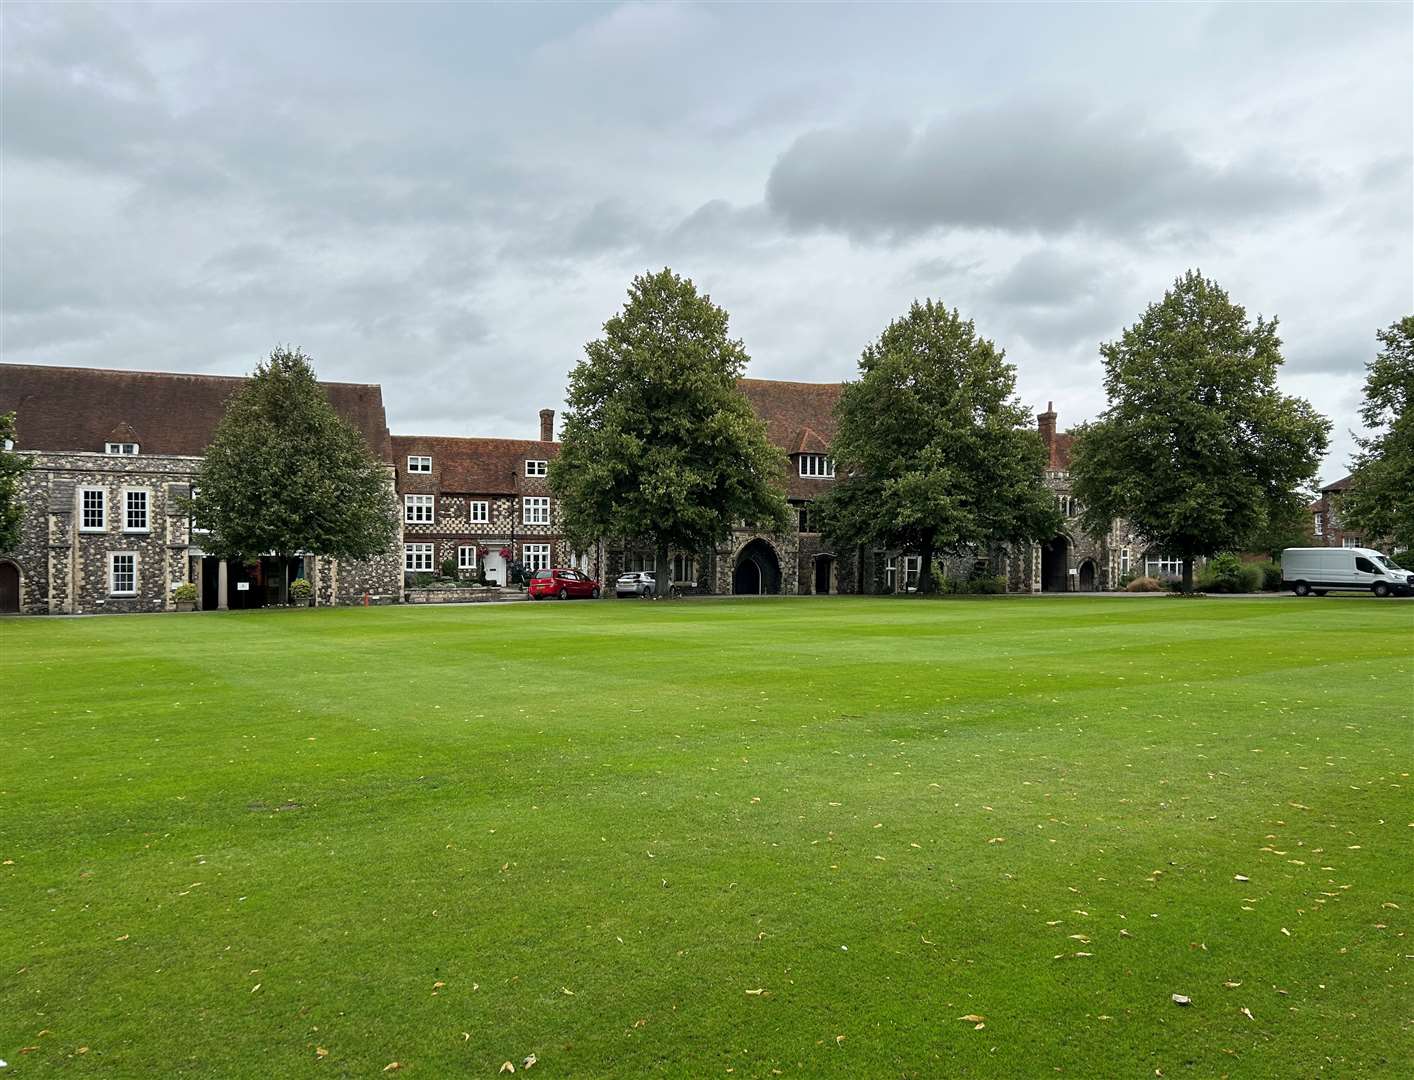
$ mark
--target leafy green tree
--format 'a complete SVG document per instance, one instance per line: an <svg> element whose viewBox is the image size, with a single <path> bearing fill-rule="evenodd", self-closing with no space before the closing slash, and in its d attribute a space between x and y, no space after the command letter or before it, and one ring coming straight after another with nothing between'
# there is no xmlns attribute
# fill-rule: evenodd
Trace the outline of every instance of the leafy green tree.
<svg viewBox="0 0 1414 1080"><path fill-rule="evenodd" d="M1081 427L1072 448L1071 469L1086 528L1097 529L1122 516L1147 542L1183 559L1183 587L1192 590L1194 558L1245 547L1289 507L1293 492L1310 485L1328 444L1331 423L1302 399L1280 394L1275 377L1282 361L1276 321L1252 320L1216 283L1190 270L1117 341L1102 344L1108 407L1096 422Z"/></svg>
<svg viewBox="0 0 1414 1080"><path fill-rule="evenodd" d="M1269 555L1274 560L1278 559L1285 548L1317 546L1309 505L1316 499L1315 492L1304 487L1272 500L1265 522L1244 545L1245 550Z"/></svg>
<svg viewBox="0 0 1414 1080"><path fill-rule="evenodd" d="M1391 541L1395 550L1414 548L1414 417L1409 408L1414 395L1414 315L1404 317L1376 334L1383 348L1367 368L1361 419L1374 434L1357 439L1359 449L1352 465L1352 485L1340 498L1339 512L1343 528L1358 528L1372 540Z"/></svg>
<svg viewBox="0 0 1414 1080"><path fill-rule="evenodd" d="M858 380L845 385L837 411L838 431L831 447L839 481L821 501L825 532L837 543L892 546L921 555L920 592L934 591L934 553L957 554L1002 543L1028 542L1053 535L1062 524L1054 499L1042 481L1046 454L1038 433L1029 427L1030 414L1015 398L1015 369L992 342L978 336L973 323L932 300L914 303L906 315L893 321L861 355Z"/></svg>
<svg viewBox="0 0 1414 1080"><path fill-rule="evenodd" d="M698 292L692 282L666 269L634 278L623 310L604 324L603 336L585 346L585 358L571 371L560 455L550 466L549 482L559 499L564 531L580 547L606 535L651 540L657 554L657 589L660 595L669 587L669 548L696 552L727 540L737 520L767 531L782 531L789 521L782 486L784 461L736 385L749 359L740 342L728 337L728 314Z"/></svg>
<svg viewBox="0 0 1414 1080"><path fill-rule="evenodd" d="M221 557L251 558L270 553L280 557L286 569L296 552L341 558L367 558L391 551L397 532L393 492L384 466L376 461L360 434L335 412L304 353L279 347L258 365L252 377L233 395L207 449L195 482L198 492L192 508L195 526L209 531L202 547Z"/></svg>
<svg viewBox="0 0 1414 1080"><path fill-rule="evenodd" d="M16 415L12 412L0 415L0 551L11 551L18 547L24 508L19 501L18 494L20 476L30 468L30 461L12 450L16 434Z"/></svg>

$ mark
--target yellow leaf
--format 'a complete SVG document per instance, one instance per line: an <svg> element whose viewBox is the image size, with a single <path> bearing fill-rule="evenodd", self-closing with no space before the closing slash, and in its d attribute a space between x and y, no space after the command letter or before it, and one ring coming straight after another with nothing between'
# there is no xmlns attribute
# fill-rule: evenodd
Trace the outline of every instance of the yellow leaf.
<svg viewBox="0 0 1414 1080"><path fill-rule="evenodd" d="M956 1019L970 1023L980 1023L984 1021L985 1017L975 1014L967 1014Z"/></svg>

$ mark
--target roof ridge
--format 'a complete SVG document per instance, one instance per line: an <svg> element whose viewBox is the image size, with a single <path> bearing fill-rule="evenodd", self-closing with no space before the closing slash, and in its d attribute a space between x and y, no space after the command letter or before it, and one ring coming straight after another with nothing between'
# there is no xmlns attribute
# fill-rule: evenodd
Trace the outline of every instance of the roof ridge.
<svg viewBox="0 0 1414 1080"><path fill-rule="evenodd" d="M0 361L0 367L41 371L76 371L106 374L156 376L170 378L219 380L237 382L250 380L251 375L231 375L201 372L156 371L148 369L109 368L80 365L40 364ZM369 382L350 382L317 378L317 382L323 386L357 387L381 390L381 384Z"/></svg>

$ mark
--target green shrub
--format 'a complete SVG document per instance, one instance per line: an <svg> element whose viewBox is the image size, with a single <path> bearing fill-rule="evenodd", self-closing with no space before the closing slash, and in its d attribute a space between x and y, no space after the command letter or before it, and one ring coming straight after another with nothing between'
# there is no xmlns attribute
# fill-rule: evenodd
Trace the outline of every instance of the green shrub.
<svg viewBox="0 0 1414 1080"><path fill-rule="evenodd" d="M455 558L447 558L441 562L439 569L440 575L442 578L455 580L460 575Z"/></svg>
<svg viewBox="0 0 1414 1080"><path fill-rule="evenodd" d="M194 603L197 599L197 589L194 583L187 582L180 585L172 590L172 598L175 602L182 603Z"/></svg>
<svg viewBox="0 0 1414 1080"><path fill-rule="evenodd" d="M1159 592L1163 590L1163 585L1157 578L1146 576L1132 577L1124 587L1125 591L1132 592Z"/></svg>
<svg viewBox="0 0 1414 1080"><path fill-rule="evenodd" d="M301 577L291 581L289 587L289 598L292 603L307 604L312 595L312 585L307 579Z"/></svg>
<svg viewBox="0 0 1414 1080"><path fill-rule="evenodd" d="M1264 578L1263 570L1256 565L1243 563L1236 554L1224 553L1215 557L1207 563L1197 577L1195 585L1199 591L1230 594L1256 592L1262 587Z"/></svg>
<svg viewBox="0 0 1414 1080"><path fill-rule="evenodd" d="M1280 565L1273 561L1267 561L1252 565L1261 573L1261 580L1260 587L1262 591L1279 591L1281 587L1282 575Z"/></svg>

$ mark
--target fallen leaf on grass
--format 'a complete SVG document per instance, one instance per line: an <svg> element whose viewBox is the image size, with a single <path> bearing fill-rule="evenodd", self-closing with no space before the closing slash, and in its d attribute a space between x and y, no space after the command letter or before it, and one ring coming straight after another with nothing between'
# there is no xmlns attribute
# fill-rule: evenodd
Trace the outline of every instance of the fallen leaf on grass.
<svg viewBox="0 0 1414 1080"><path fill-rule="evenodd" d="M1173 1003L1182 1006L1187 1006L1191 1005L1191 998L1185 995L1175 993L1170 996Z"/></svg>
<svg viewBox="0 0 1414 1080"><path fill-rule="evenodd" d="M316 1057L321 1059L327 1056L329 1052L325 1047L316 1047Z"/></svg>
<svg viewBox="0 0 1414 1080"><path fill-rule="evenodd" d="M566 987L562 987L562 994L569 996L574 996L574 992Z"/></svg>
<svg viewBox="0 0 1414 1080"><path fill-rule="evenodd" d="M509 1061L505 1061L498 1071L498 1075L504 1073L515 1073L515 1067L513 1063Z"/></svg>
<svg viewBox="0 0 1414 1080"><path fill-rule="evenodd" d="M958 1020L976 1025L976 1029L980 1028L985 1021L985 1017L977 1014L968 1014L957 1018Z"/></svg>
<svg viewBox="0 0 1414 1080"><path fill-rule="evenodd" d="M995 837L988 840L988 843L990 844L1005 843L1005 838L1003 837Z"/></svg>
<svg viewBox="0 0 1414 1080"><path fill-rule="evenodd" d="M403 1067L402 1063L394 1060L384 1067L383 1072L389 1072L400 1071Z"/></svg>
<svg viewBox="0 0 1414 1080"><path fill-rule="evenodd" d="M538 1059L534 1053L526 1056L522 1063L522 1068L526 1071L536 1064Z"/></svg>
<svg viewBox="0 0 1414 1080"><path fill-rule="evenodd" d="M1242 985L1241 981L1229 981L1224 981L1223 986L1230 989L1239 987Z"/></svg>
<svg viewBox="0 0 1414 1080"><path fill-rule="evenodd" d="M835 1036L835 1040L838 1045L842 1044L845 1040L846 1036L842 1034Z"/></svg>
<svg viewBox="0 0 1414 1080"><path fill-rule="evenodd" d="M1248 1007L1242 1007L1240 1010L1242 1014L1246 1016L1250 1020L1255 1020L1255 1018Z"/></svg>
<svg viewBox="0 0 1414 1080"><path fill-rule="evenodd" d="M750 996L766 996L769 992L764 988L757 988L755 989L748 989L744 992Z"/></svg>
<svg viewBox="0 0 1414 1080"><path fill-rule="evenodd" d="M1238 874L1234 876L1234 880L1240 882L1248 882L1250 879L1247 875Z"/></svg>

